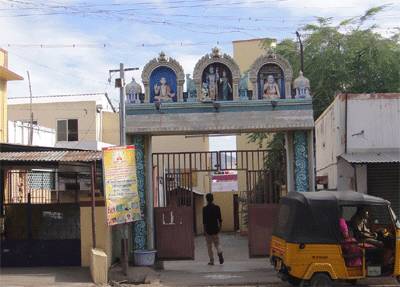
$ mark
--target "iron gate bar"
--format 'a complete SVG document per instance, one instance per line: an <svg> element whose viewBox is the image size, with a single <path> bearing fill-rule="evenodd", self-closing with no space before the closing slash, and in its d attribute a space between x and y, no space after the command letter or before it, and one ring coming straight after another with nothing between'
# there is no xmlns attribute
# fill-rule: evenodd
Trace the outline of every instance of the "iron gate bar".
<svg viewBox="0 0 400 287"><path fill-rule="evenodd" d="M269 237L275 216L275 212L279 195L277 180L280 171L286 180L286 156L278 156L278 162L276 167L274 163L266 164L269 155L274 153L285 154L285 150L241 150L236 151L179 152L165 153L153 153L152 158L153 165L156 169L155 174L157 179L164 178L164 193L161 195L161 189L156 188L155 192L156 198L164 197L164 207L155 207L154 211L156 215L156 233L157 249L163 248L157 256L164 259L193 259L194 249L190 250L194 245L178 256L171 254L169 249L175 249L177 242L175 234L179 232L190 232L183 234L184 241L189 243L193 241L196 213L194 197L192 188L193 182L193 172L207 172L233 170L246 172L246 203L248 208L249 232L249 257L266 256L270 249L264 246ZM172 214L175 221L180 211L188 216L192 213L193 217L190 221L184 220L189 225L179 230L179 224L172 224ZM260 227L259 234L250 234L256 232ZM252 192L256 186L258 192Z"/></svg>

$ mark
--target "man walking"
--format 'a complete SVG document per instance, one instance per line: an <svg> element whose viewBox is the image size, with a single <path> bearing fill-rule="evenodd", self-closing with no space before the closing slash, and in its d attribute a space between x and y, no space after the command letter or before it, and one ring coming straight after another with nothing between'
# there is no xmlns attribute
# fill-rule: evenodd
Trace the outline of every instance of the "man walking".
<svg viewBox="0 0 400 287"><path fill-rule="evenodd" d="M213 242L216 247L219 259L219 263L223 264L224 261L222 253L222 249L220 245L219 238L218 234L222 227L222 221L220 207L217 205L213 204L213 196L210 192L206 195L207 205L203 209L203 217L204 233L206 240L210 261L207 265L214 265L214 261L212 247Z"/></svg>

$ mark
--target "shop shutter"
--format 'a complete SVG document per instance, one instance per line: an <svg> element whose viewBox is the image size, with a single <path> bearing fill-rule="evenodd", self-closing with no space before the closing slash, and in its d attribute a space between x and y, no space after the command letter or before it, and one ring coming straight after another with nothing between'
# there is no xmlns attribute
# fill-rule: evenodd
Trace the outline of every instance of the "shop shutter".
<svg viewBox="0 0 400 287"><path fill-rule="evenodd" d="M397 215L400 216L400 163L379 163L377 164L367 164L367 186L369 195L377 196L385 199L391 202L392 208Z"/></svg>

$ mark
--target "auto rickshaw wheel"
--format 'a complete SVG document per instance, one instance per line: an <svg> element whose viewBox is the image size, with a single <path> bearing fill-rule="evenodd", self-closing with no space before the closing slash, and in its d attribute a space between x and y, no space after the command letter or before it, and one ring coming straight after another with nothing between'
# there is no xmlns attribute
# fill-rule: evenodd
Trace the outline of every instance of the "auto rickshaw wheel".
<svg viewBox="0 0 400 287"><path fill-rule="evenodd" d="M288 278L288 282L293 286L300 286L300 284L302 279L300 278L295 277L289 274Z"/></svg>
<svg viewBox="0 0 400 287"><path fill-rule="evenodd" d="M399 275L396 277L398 282L400 283L400 275Z"/></svg>
<svg viewBox="0 0 400 287"><path fill-rule="evenodd" d="M320 286L331 287L332 285L332 281L330 277L330 276L325 273L315 273L309 281L308 284L308 286L313 287Z"/></svg>

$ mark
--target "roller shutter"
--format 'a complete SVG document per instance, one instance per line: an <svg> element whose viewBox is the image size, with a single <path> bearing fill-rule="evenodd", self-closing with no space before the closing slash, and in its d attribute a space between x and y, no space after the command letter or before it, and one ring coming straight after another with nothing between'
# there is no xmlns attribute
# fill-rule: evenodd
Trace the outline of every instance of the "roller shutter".
<svg viewBox="0 0 400 287"><path fill-rule="evenodd" d="M397 163L387 163L367 164L367 182L368 194L380 197L390 201L392 206L392 208L397 215L400 216L400 165L397 161Z"/></svg>

